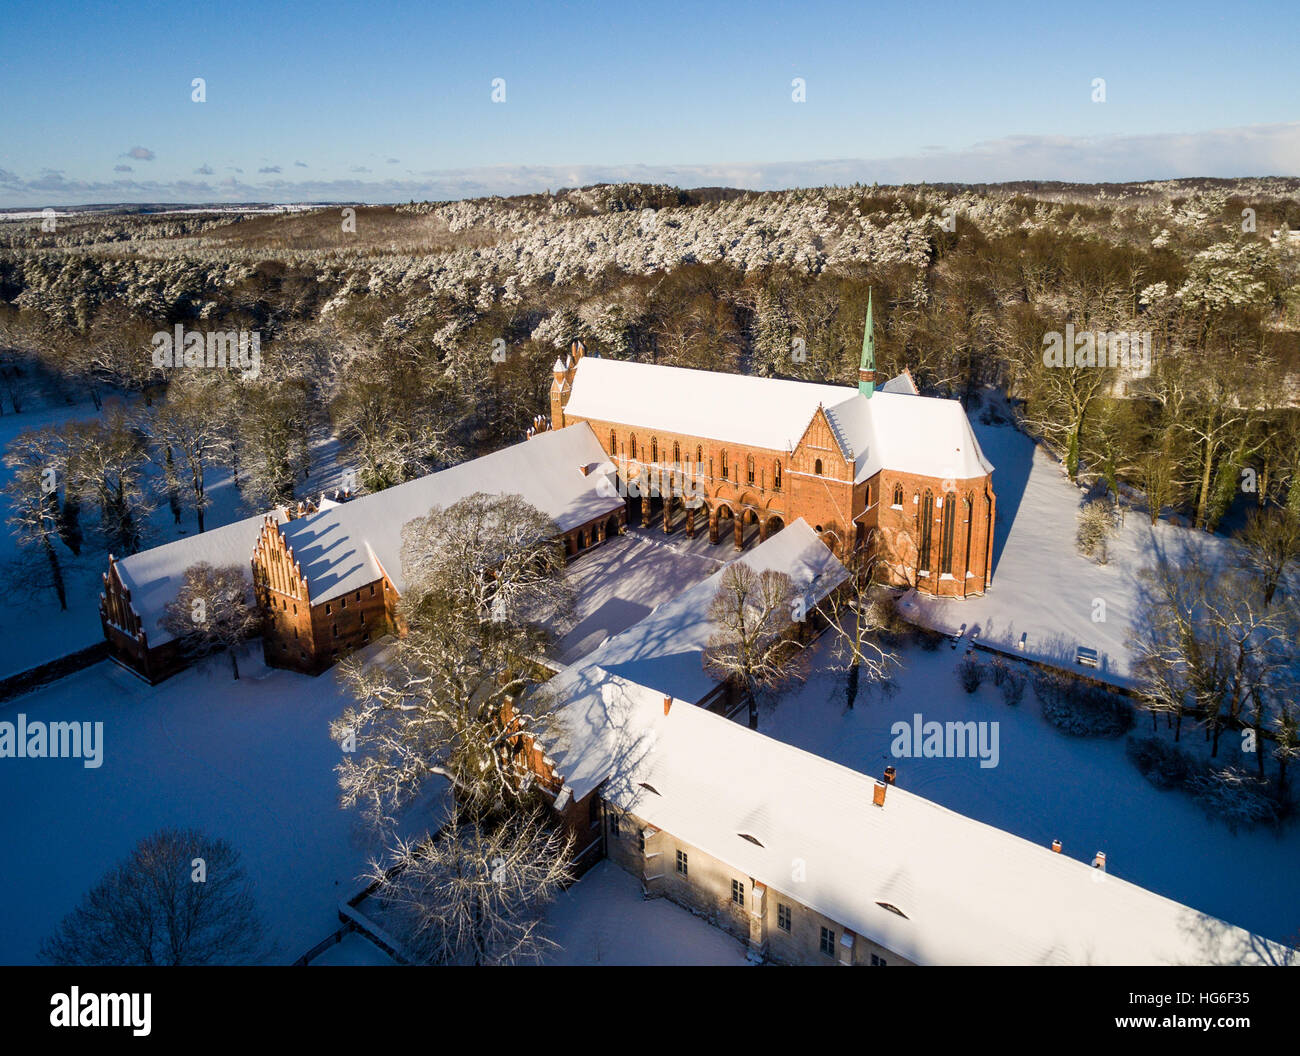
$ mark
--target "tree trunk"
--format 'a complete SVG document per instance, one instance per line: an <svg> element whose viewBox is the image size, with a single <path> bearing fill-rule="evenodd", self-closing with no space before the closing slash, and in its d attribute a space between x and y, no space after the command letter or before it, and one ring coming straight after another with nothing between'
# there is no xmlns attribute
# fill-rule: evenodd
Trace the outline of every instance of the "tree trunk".
<svg viewBox="0 0 1300 1056"><path fill-rule="evenodd" d="M859 687L860 675L860 665L856 654L849 667L846 690L847 703L848 709L853 710Z"/></svg>
<svg viewBox="0 0 1300 1056"><path fill-rule="evenodd" d="M235 680L239 680L240 677L237 659L236 646L232 646L228 648L228 650L230 656L234 678Z"/></svg>
<svg viewBox="0 0 1300 1056"><path fill-rule="evenodd" d="M44 535L42 540L50 567L54 585L60 604L61 610L67 611L67 601L65 583L58 557L48 535Z"/></svg>

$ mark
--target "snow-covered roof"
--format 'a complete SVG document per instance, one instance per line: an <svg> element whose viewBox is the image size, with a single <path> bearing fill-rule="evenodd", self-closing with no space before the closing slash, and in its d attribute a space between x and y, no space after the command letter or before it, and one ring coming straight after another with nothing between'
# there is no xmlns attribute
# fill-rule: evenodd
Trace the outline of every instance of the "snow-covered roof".
<svg viewBox="0 0 1300 1056"><path fill-rule="evenodd" d="M723 569L656 608L641 621L602 644L576 664L559 673L546 684L547 693L577 716L600 694L600 686L611 677L648 686L693 704L702 699L719 684L703 667L703 653L716 628L707 613L718 590ZM759 572L772 569L789 574L808 612L848 576L848 572L803 519L799 519L738 559ZM579 799L602 780L598 755L569 759L567 751L558 743L550 753L565 766L566 779Z"/></svg>
<svg viewBox="0 0 1300 1056"><path fill-rule="evenodd" d="M919 390L909 371L905 367L904 372L885 382L879 387L879 391L893 393L912 395L919 395Z"/></svg>
<svg viewBox="0 0 1300 1056"><path fill-rule="evenodd" d="M563 750L547 747L571 788L576 776L587 786L603 774L605 799L720 861L913 962L925 964L1135 964L1284 963L1290 954L1286 948L1069 857L961 815L908 791L905 763L880 808L872 804L875 779L808 753L678 699L665 715L662 689L610 676L563 714ZM803 862L802 881L790 879L793 861Z"/></svg>
<svg viewBox="0 0 1300 1056"><path fill-rule="evenodd" d="M965 412L959 401L878 391L870 399L852 389L853 395L840 403L826 408L826 415L846 454L851 453L855 461L855 482L861 483L885 469L931 477L958 480L982 477L994 468L985 458Z"/></svg>
<svg viewBox="0 0 1300 1056"><path fill-rule="evenodd" d="M283 523L280 530L306 576L313 604L327 601L377 580L385 571L399 592L406 588L401 559L403 525L437 507L446 507L474 493L517 494L552 518L562 532L617 510L625 505L606 471L613 468L586 422L558 430L543 431L520 443L409 482Z"/></svg>
<svg viewBox="0 0 1300 1056"><path fill-rule="evenodd" d="M150 647L161 645L173 637L160 626L167 605L175 599L183 582L186 570L193 565L206 562L216 567L236 566L244 572L252 588L251 558L264 521L264 514L256 515L118 559L116 563L117 573L123 584L131 593L131 604L140 618Z"/></svg>
<svg viewBox="0 0 1300 1056"><path fill-rule="evenodd" d="M981 477L994 469L983 456L963 408L958 401L916 396L913 391L879 389L870 399L852 387L679 368L586 356L577 363L566 415L786 452L793 452L819 407L823 407L844 453L855 460L855 481L860 483L883 469L954 479Z"/></svg>

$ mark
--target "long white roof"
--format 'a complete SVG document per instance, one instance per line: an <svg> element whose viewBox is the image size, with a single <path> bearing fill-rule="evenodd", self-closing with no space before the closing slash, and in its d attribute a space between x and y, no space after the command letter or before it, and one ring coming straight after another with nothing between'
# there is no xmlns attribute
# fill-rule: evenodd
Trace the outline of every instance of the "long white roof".
<svg viewBox="0 0 1300 1056"><path fill-rule="evenodd" d="M786 452L793 452L819 407L824 408L844 454L855 461L855 482L862 482L883 469L956 480L979 477L991 471L959 402L879 389L869 399L853 387L732 374L614 360L587 355L576 364L566 415L617 423L643 430L699 437Z"/></svg>
<svg viewBox="0 0 1300 1056"><path fill-rule="evenodd" d="M636 624L610 639L577 663L556 675L545 687L555 701L564 701L566 714L580 716L589 705L599 710L600 686L611 677L655 688L658 693L697 703L719 684L704 668L703 654L716 628L707 615L725 568L664 603ZM738 559L759 572L771 569L789 574L808 612L849 576L847 571L803 519L799 519ZM607 764L589 742L581 757L571 757L559 743L551 753L561 761L564 774L579 799L603 780L602 768ZM617 753L616 743L605 745L609 757Z"/></svg>
<svg viewBox="0 0 1300 1056"><path fill-rule="evenodd" d="M281 524L281 531L307 579L313 605L331 599L380 579L380 566L400 593L406 586L401 557L403 526L437 507L444 508L476 492L518 495L554 520L562 532L620 509L625 504L605 471L612 469L589 424L579 423L571 427L539 433L524 441L448 469Z"/></svg>
<svg viewBox="0 0 1300 1056"><path fill-rule="evenodd" d="M1295 952L1071 858L944 808L906 790L908 774L904 764L882 807L873 806L874 779L679 700L665 717L661 687L640 685L611 676L561 715L563 746L547 748L562 775L580 774L586 784L602 774L606 799L735 869L916 963L956 965L1031 964L1236 964L1289 963ZM791 879L794 862L802 862L802 880ZM905 918L879 904L893 904Z"/></svg>
<svg viewBox="0 0 1300 1056"><path fill-rule="evenodd" d="M624 502L610 482L613 468L586 422L571 427L540 433L523 442L428 476L341 504L326 502L319 511L290 521L277 514L278 525L307 578L313 604L323 602L375 581L386 571L399 591L405 590L401 559L401 529L411 520L477 492L518 494L551 517L562 532L621 508ZM244 569L252 585L251 560L265 517L261 514L120 559L116 566L152 646L171 640L160 624L166 606L176 597L188 567L201 562Z"/></svg>

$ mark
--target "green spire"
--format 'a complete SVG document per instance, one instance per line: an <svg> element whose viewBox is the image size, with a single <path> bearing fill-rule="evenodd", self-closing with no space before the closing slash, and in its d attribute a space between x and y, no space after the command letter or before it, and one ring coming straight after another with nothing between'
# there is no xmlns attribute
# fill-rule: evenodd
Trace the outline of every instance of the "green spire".
<svg viewBox="0 0 1300 1056"><path fill-rule="evenodd" d="M859 373L859 391L865 396L870 398L874 392L875 378L874 327L873 321L872 294L869 287L869 293Z"/></svg>

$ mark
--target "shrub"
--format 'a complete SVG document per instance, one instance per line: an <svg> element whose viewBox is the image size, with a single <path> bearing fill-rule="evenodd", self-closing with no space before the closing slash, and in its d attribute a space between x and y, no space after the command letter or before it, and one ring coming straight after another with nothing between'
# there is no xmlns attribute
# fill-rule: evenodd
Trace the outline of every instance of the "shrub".
<svg viewBox="0 0 1300 1056"><path fill-rule="evenodd" d="M1026 681L1025 675L1021 672L1006 668L1000 686L1004 702L1010 706L1018 706L1023 698Z"/></svg>
<svg viewBox="0 0 1300 1056"><path fill-rule="evenodd" d="M1009 673L1009 668L1005 660L1001 657L995 657L990 663L989 667L993 683L997 687L1002 687Z"/></svg>
<svg viewBox="0 0 1300 1056"><path fill-rule="evenodd" d="M1179 746L1155 735L1147 735L1139 737L1131 737L1126 746L1126 752L1139 770L1152 784L1161 789L1182 788L1196 772L1198 765L1191 755Z"/></svg>
<svg viewBox="0 0 1300 1056"><path fill-rule="evenodd" d="M1041 703L1043 715L1054 726L1068 735L1084 737L1117 737L1128 731L1134 725L1133 707L1116 694L1089 685L1060 672L1041 670L1034 675L1034 689Z"/></svg>
<svg viewBox="0 0 1300 1056"><path fill-rule="evenodd" d="M1278 820L1279 804L1268 791L1267 783L1237 768L1228 767L1221 769L1209 769L1190 778L1187 783L1187 789L1209 816L1224 821L1232 832L1262 824L1271 824Z"/></svg>
<svg viewBox="0 0 1300 1056"><path fill-rule="evenodd" d="M963 689L968 693L974 693L979 687L983 681L987 672L985 666L972 656L966 656L957 664L957 675Z"/></svg>

